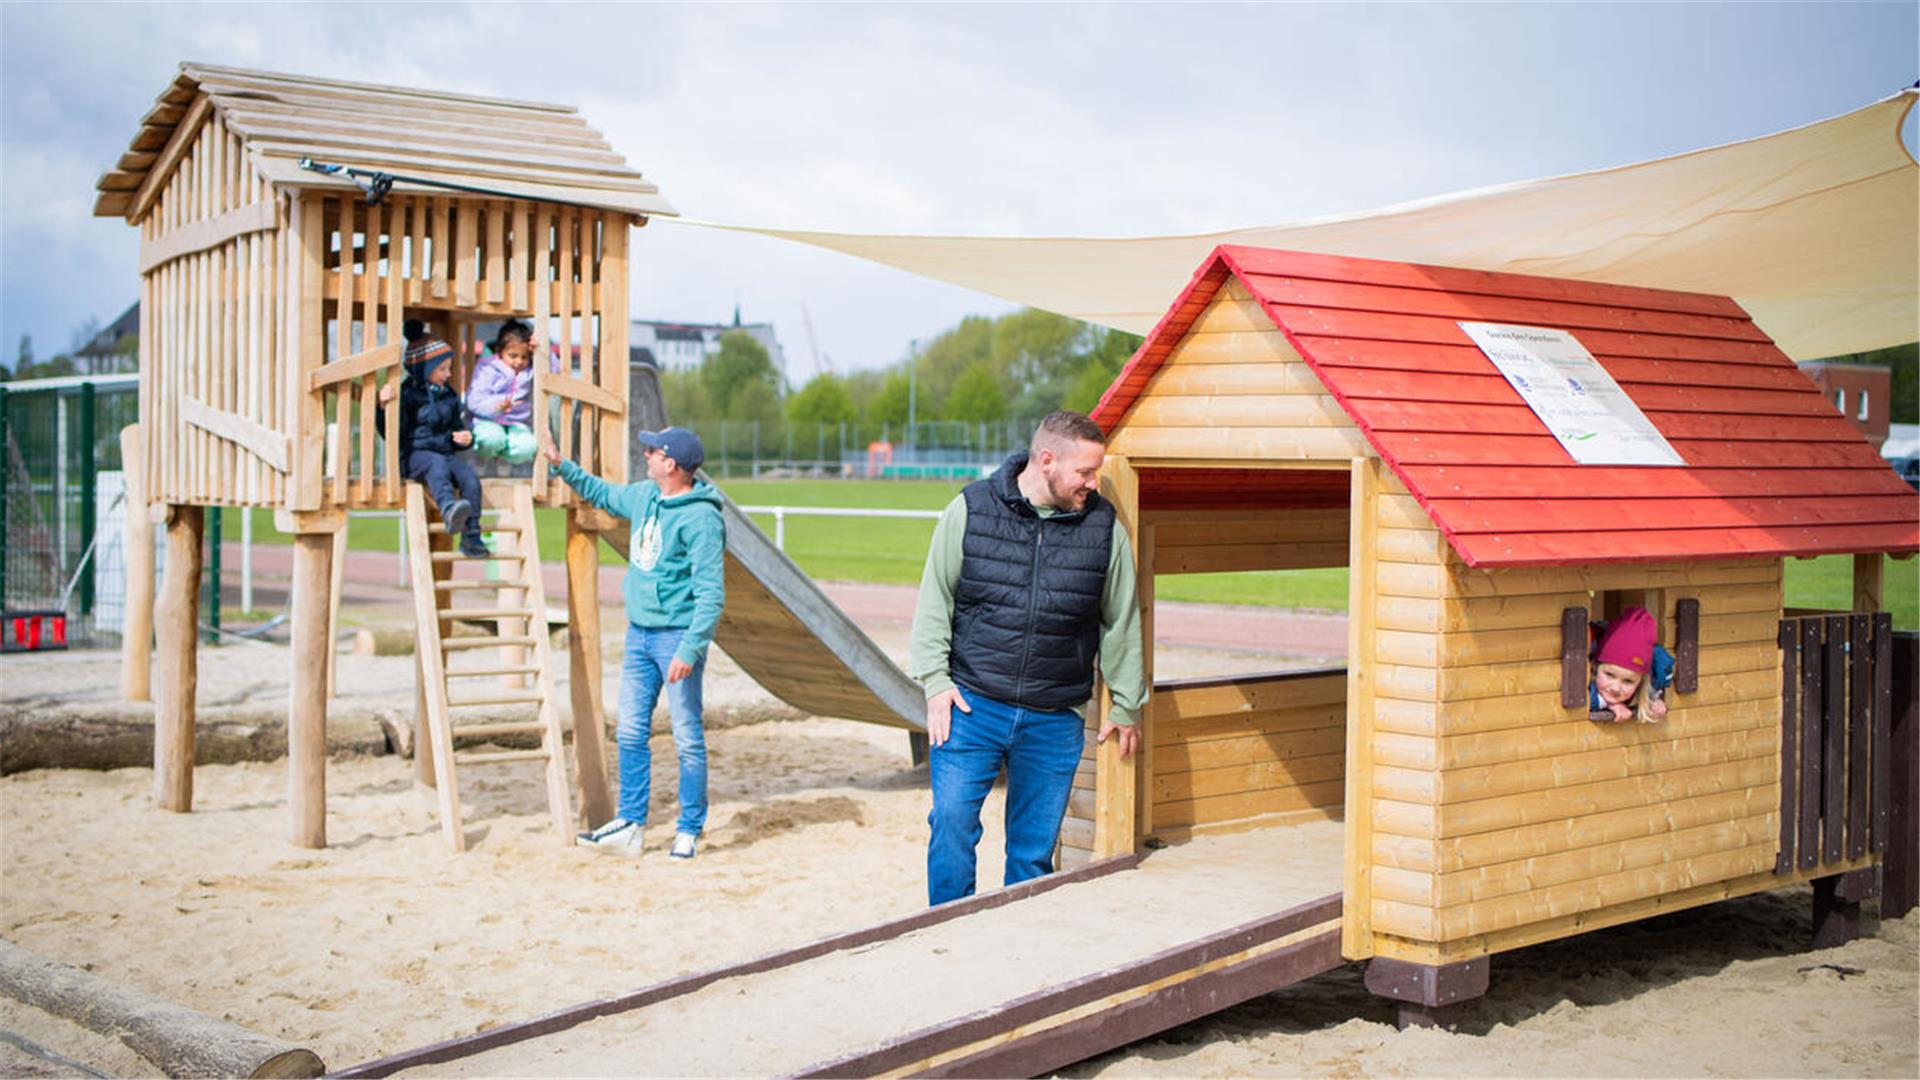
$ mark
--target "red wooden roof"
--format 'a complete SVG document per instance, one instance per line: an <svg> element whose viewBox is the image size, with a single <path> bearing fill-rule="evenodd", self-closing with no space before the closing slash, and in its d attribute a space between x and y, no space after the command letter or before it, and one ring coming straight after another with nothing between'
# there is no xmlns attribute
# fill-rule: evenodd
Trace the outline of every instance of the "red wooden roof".
<svg viewBox="0 0 1920 1080"><path fill-rule="evenodd" d="M1113 432L1196 318L1231 276L1241 281L1470 566L1488 567L1920 550L1920 498L1895 475L1877 452L1731 299L1719 296L1236 246L1214 251L1095 407L1092 418ZM1591 352L1684 460L1682 467L1578 465L1459 326L1460 319L1566 329Z"/></svg>

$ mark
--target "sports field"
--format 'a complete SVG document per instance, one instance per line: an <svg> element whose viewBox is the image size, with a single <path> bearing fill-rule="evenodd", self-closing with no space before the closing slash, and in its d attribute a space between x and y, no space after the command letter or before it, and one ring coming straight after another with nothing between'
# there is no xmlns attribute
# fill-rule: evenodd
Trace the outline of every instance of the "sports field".
<svg viewBox="0 0 1920 1080"><path fill-rule="evenodd" d="M917 584L934 522L927 520L788 516L785 529L785 550L804 571L818 579L897 584ZM1163 576L1156 582L1159 599L1344 611L1347 605L1347 574L1344 568L1319 570ZM723 487L739 506L839 507L940 510L959 490L960 483L915 481L732 480ZM1790 607L1846 609L1852 601L1851 557L1837 556L1809 560L1789 559L1786 568L1786 604ZM1899 629L1920 629L1920 560L1889 561L1885 579L1889 606ZM398 518L354 518L348 542L353 549L395 551L398 545ZM539 510L542 558L556 561L563 557L564 531L560 510ZM270 512L255 511L255 539L262 543L286 543L288 538L273 529ZM239 513L223 514L223 534L229 542L240 539ZM755 515L756 522L771 535L774 527L772 514ZM616 564L619 557L602 545L602 562Z"/></svg>

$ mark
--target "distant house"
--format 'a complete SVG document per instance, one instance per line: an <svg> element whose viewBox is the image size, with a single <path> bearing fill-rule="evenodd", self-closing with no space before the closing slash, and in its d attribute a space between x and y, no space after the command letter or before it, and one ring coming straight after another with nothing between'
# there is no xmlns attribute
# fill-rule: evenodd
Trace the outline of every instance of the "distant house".
<svg viewBox="0 0 1920 1080"><path fill-rule="evenodd" d="M1851 421L1877 449L1885 442L1889 434L1891 385L1891 371L1889 367L1814 361L1799 363L1798 368L1809 376L1840 413Z"/></svg>
<svg viewBox="0 0 1920 1080"><path fill-rule="evenodd" d="M744 323L737 307L731 324L712 324L632 319L629 340L630 363L644 363L663 370L681 369L698 365L704 358L719 349L721 335L734 330L744 331L766 349L776 369L782 373L786 371L784 353L771 323Z"/></svg>
<svg viewBox="0 0 1920 1080"><path fill-rule="evenodd" d="M136 301L83 347L75 353L74 358L78 371L86 374L104 374L136 371L138 367L137 350L133 347L138 335L140 323L140 304Z"/></svg>

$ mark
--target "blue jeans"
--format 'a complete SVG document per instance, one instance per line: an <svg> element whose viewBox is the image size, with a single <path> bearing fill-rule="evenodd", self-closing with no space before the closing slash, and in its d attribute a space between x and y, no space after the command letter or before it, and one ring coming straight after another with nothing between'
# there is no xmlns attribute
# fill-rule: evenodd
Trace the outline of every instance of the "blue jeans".
<svg viewBox="0 0 1920 1080"><path fill-rule="evenodd" d="M705 656L695 663L690 674L676 683L665 683L666 673L685 632L683 628L646 629L629 623L622 666L618 724L616 730L620 794L618 817L643 824L648 820L651 772L650 736L654 709L663 686L666 691L679 767L678 793L681 810L675 831L701 834L707 811L707 757L702 721L702 682Z"/></svg>
<svg viewBox="0 0 1920 1080"><path fill-rule="evenodd" d="M1009 885L1053 872L1054 851L1083 746L1084 726L1081 717L1071 710L1036 710L1008 704L962 688L971 713L954 709L949 739L928 753L932 802L927 862L929 903L933 905L974 894L981 807L1003 764L1008 776L1005 815L1006 853L1004 884Z"/></svg>

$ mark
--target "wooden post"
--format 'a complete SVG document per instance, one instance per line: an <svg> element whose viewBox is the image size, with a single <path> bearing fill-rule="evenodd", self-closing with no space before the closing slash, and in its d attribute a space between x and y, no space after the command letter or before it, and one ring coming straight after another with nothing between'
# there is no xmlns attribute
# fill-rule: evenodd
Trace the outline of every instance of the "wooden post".
<svg viewBox="0 0 1920 1080"><path fill-rule="evenodd" d="M1490 984L1490 958L1483 956L1450 964L1430 965L1379 957L1368 960L1363 982L1371 994L1398 1002L1396 1024L1401 1031L1410 1026L1431 1027L1450 1027L1450 1022L1457 1013L1452 1007L1485 994Z"/></svg>
<svg viewBox="0 0 1920 1080"><path fill-rule="evenodd" d="M298 847L321 848L326 846L325 791L329 589L334 552L334 536L324 532L305 532L294 535L291 646L292 682L288 727L289 805L289 840Z"/></svg>
<svg viewBox="0 0 1920 1080"><path fill-rule="evenodd" d="M1851 610L1855 612L1872 612L1885 609L1883 581L1884 576L1885 556L1878 552L1853 555L1853 596Z"/></svg>
<svg viewBox="0 0 1920 1080"><path fill-rule="evenodd" d="M581 823L591 829L613 818L614 808L608 784L602 724L601 655L598 596L598 553L595 533L587 529L581 519L583 511L576 505L566 510L566 538L567 596L569 623L568 648L576 773L580 789Z"/></svg>
<svg viewBox="0 0 1920 1080"><path fill-rule="evenodd" d="M1916 676L1920 671L1920 635L1905 631L1892 636L1887 676L1890 732L1888 743L1889 811L1880 917L1884 920L1900 918L1920 903L1920 693L1916 693Z"/></svg>
<svg viewBox="0 0 1920 1080"><path fill-rule="evenodd" d="M125 495L125 609L122 650L121 697L130 701L151 701L150 671L152 644L154 589L153 542L146 498L147 484L144 429L133 423L122 430L121 441Z"/></svg>
<svg viewBox="0 0 1920 1080"><path fill-rule="evenodd" d="M1363 457L1351 459L1349 519L1350 541L1346 750L1345 754L1342 955L1351 960L1374 956L1371 905L1372 750L1376 580L1377 517L1379 477L1375 460Z"/></svg>
<svg viewBox="0 0 1920 1080"><path fill-rule="evenodd" d="M173 506L167 521L167 559L159 608L158 647L160 663L160 691L155 706L154 757L154 801L159 808L179 812L191 811L197 679L197 628L200 605L199 579L201 573L203 508L196 506Z"/></svg>
<svg viewBox="0 0 1920 1080"><path fill-rule="evenodd" d="M1142 711L1139 748L1134 757L1123 758L1116 738L1096 747L1094 832L1092 858L1097 859L1136 852L1141 755L1151 740ZM1108 454L1102 469L1100 481L1101 494L1113 505L1121 521L1137 534L1133 526L1138 520L1138 476L1125 457ZM1111 694L1100 694L1092 704L1103 723L1111 710ZM1147 680L1151 680L1151 638L1146 636L1143 610L1143 664ZM1135 551L1140 580L1144 583L1151 574L1151 563L1139 560L1139 551Z"/></svg>
<svg viewBox="0 0 1920 1080"><path fill-rule="evenodd" d="M343 517L340 529L328 537L330 546L329 571L326 599L325 656L325 693L328 701L337 696L337 661L339 633L339 613L343 588L344 565L346 558L348 531Z"/></svg>

